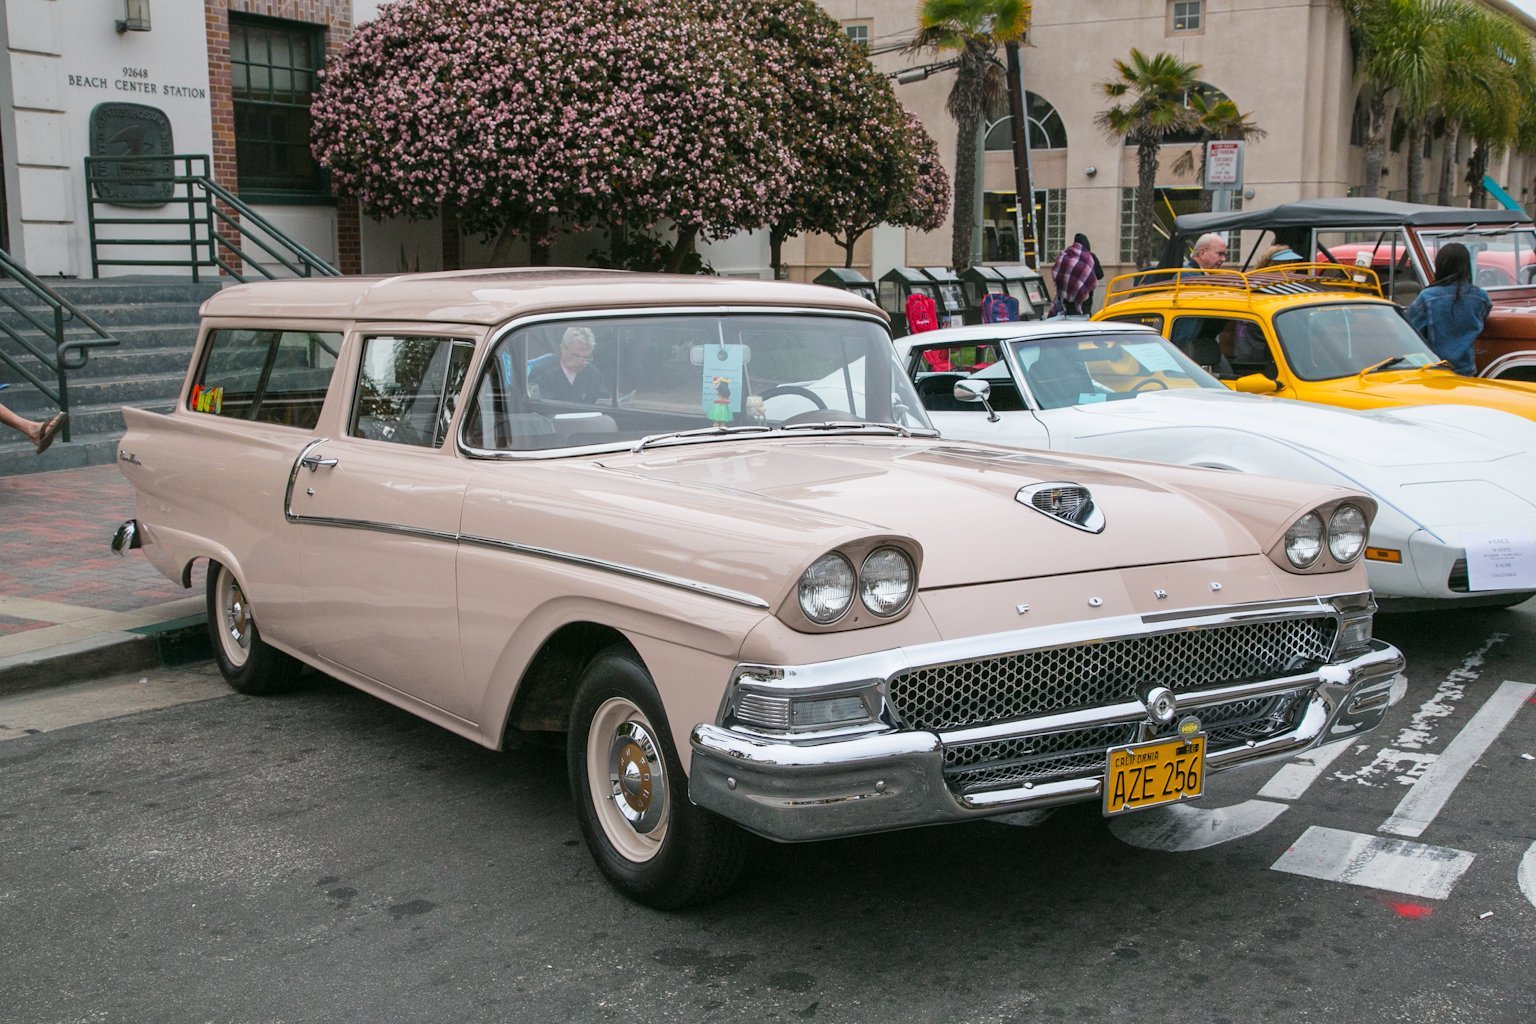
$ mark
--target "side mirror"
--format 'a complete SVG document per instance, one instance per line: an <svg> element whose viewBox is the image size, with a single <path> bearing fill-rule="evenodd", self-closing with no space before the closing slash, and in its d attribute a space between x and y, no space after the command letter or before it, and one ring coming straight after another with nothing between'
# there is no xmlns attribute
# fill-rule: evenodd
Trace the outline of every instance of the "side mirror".
<svg viewBox="0 0 1536 1024"><path fill-rule="evenodd" d="M953 396L957 401L968 403L980 402L987 403L990 398L990 385L987 381L970 378L958 380L954 385Z"/></svg>
<svg viewBox="0 0 1536 1024"><path fill-rule="evenodd" d="M1261 373L1254 373L1239 378L1232 382L1232 387L1238 392L1254 394L1271 394L1280 390L1281 386L1277 381Z"/></svg>
<svg viewBox="0 0 1536 1024"><path fill-rule="evenodd" d="M970 378L963 378L955 383L953 390L953 396L958 402L971 403L981 402L988 414L988 422L998 422L1000 418L992 408L989 401L990 397L990 384L985 380Z"/></svg>

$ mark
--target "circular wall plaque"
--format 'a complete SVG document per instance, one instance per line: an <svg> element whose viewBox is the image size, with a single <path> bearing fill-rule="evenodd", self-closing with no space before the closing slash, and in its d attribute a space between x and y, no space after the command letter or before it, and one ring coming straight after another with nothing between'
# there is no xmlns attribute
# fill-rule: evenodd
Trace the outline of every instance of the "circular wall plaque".
<svg viewBox="0 0 1536 1024"><path fill-rule="evenodd" d="M172 127L168 116L160 109L142 104L111 102L97 105L90 114L90 154L94 159L93 184L97 198L118 205L137 207L157 207L165 205L174 196Z"/></svg>

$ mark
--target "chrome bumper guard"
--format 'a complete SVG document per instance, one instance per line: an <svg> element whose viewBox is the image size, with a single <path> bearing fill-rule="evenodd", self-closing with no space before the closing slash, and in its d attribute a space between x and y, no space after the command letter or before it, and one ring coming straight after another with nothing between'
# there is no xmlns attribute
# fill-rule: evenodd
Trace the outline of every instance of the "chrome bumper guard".
<svg viewBox="0 0 1536 1024"><path fill-rule="evenodd" d="M138 526L136 519L130 519L123 522L117 529L111 542L111 549L114 554L124 557L127 550L139 549L141 545Z"/></svg>
<svg viewBox="0 0 1536 1024"><path fill-rule="evenodd" d="M690 797L694 802L757 833L781 841L817 840L970 819L1102 798L1100 775L1036 783L957 796L945 783L944 744L1021 738L1055 731L1145 720L1147 708L1134 702L961 730L943 735L924 731L884 732L822 742L786 742L712 724L696 725L691 736ZM1375 728L1401 693L1402 654L1390 645L1373 639L1365 653L1330 663L1312 673L1179 694L1180 712L1285 691L1308 691L1307 704L1290 731L1206 755L1206 771L1212 773L1292 756L1315 746Z"/></svg>

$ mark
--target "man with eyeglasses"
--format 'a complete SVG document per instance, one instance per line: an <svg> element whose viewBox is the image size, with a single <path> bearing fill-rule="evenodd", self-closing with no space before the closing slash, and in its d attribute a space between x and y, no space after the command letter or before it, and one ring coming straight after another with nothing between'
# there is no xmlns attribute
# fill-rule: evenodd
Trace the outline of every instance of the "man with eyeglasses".
<svg viewBox="0 0 1536 1024"><path fill-rule="evenodd" d="M1198 238L1194 246L1189 259L1185 264L1188 269L1217 269L1226 261L1228 248L1225 238L1217 233L1206 233Z"/></svg>
<svg viewBox="0 0 1536 1024"><path fill-rule="evenodd" d="M606 395L606 389L600 373L592 363L595 341L594 333L585 326L573 326L564 331L555 358L543 357L529 373L530 395L543 400L592 404Z"/></svg>

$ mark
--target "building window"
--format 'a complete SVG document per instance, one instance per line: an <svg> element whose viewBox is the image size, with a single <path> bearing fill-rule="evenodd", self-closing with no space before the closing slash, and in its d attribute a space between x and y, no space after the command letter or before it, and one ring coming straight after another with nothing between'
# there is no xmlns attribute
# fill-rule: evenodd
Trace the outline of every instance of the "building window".
<svg viewBox="0 0 1536 1024"><path fill-rule="evenodd" d="M865 21L858 22L844 23L843 27L846 37L866 51L868 51L870 43L870 21Z"/></svg>
<svg viewBox="0 0 1536 1024"><path fill-rule="evenodd" d="M1202 27L1202 0L1169 0L1169 32L1176 33L1199 32Z"/></svg>
<svg viewBox="0 0 1536 1024"><path fill-rule="evenodd" d="M237 172L240 191L273 200L321 196L328 192L326 180L310 149L310 108L317 70L323 65L324 29L314 26L230 15L231 80L235 122Z"/></svg>
<svg viewBox="0 0 1536 1024"><path fill-rule="evenodd" d="M1201 188L1169 188L1157 187L1154 192L1153 229L1159 239L1166 239L1173 232L1173 216L1202 212L1203 194ZM1120 263L1131 264L1135 257L1135 246L1139 217L1136 200L1136 188L1121 188L1120 251ZM1240 267L1243 260L1239 232L1233 232L1228 234L1228 268ZM1232 210L1242 210L1242 195L1234 195ZM1163 254L1155 247L1152 256L1155 262Z"/></svg>
<svg viewBox="0 0 1536 1024"><path fill-rule="evenodd" d="M1027 114L1030 126L1030 150L1063 149L1067 147L1067 134L1061 118L1053 106L1033 92L1028 92L1026 96ZM986 128L985 145L986 151L1011 151L1013 142L1012 121L1005 113L999 112L997 119L989 122Z"/></svg>

